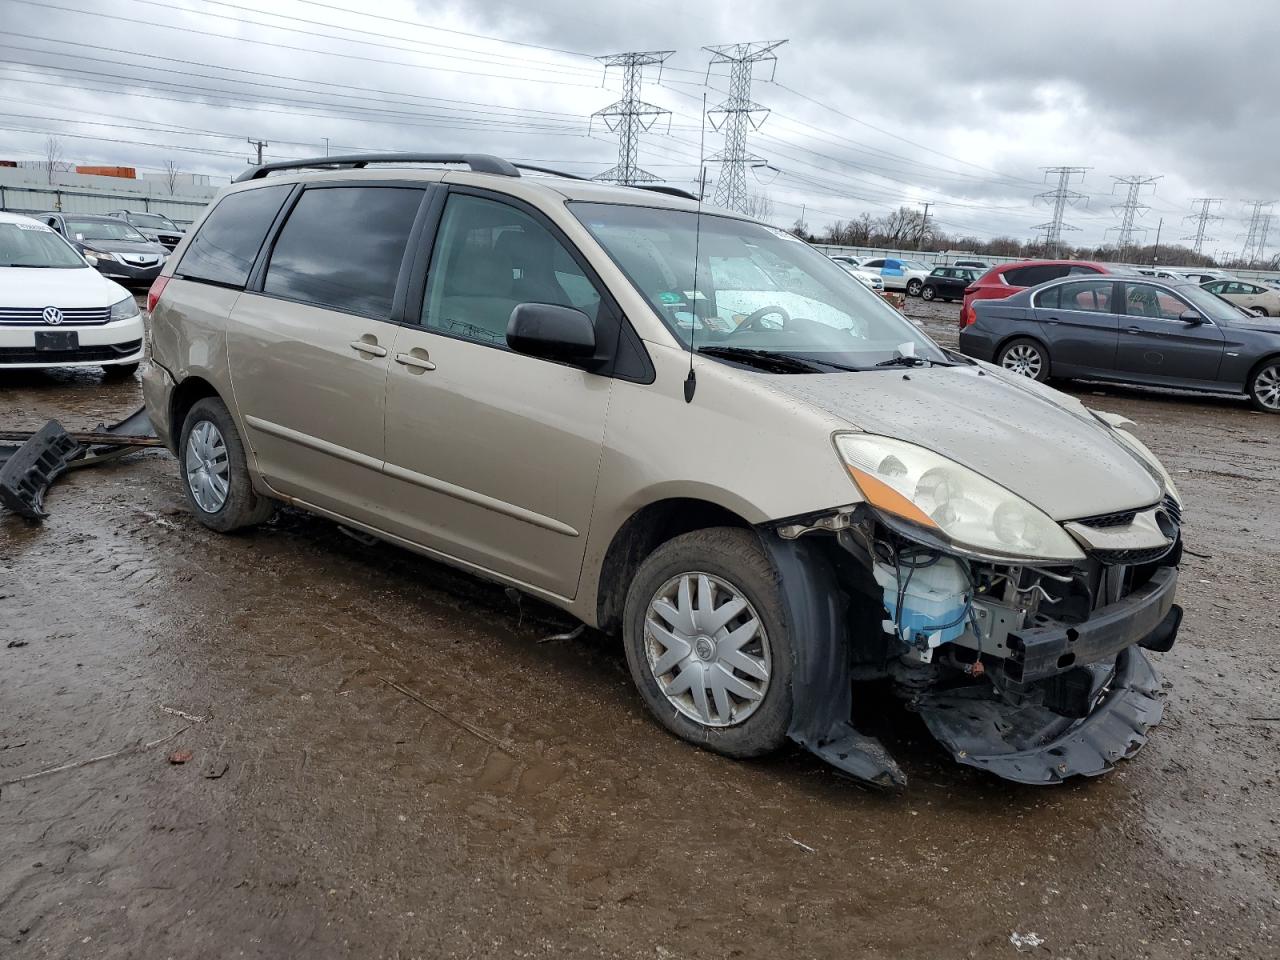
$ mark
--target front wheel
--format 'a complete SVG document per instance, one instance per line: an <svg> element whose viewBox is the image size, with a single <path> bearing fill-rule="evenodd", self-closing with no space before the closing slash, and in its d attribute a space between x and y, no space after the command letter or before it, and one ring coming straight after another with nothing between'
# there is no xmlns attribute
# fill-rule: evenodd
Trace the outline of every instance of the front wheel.
<svg viewBox="0 0 1280 960"><path fill-rule="evenodd" d="M681 535L662 545L642 564L628 590L624 613L623 638L630 673L648 708L665 728L691 743L736 758L760 757L779 748L785 741L792 710L792 653L778 578L753 531L731 528L712 528Z"/></svg>
<svg viewBox="0 0 1280 960"><path fill-rule="evenodd" d="M1036 341L1029 338L1018 338L1011 341L1000 350L996 360L999 365L1012 372L1044 383L1049 378L1050 362L1046 348Z"/></svg>
<svg viewBox="0 0 1280 960"><path fill-rule="evenodd" d="M926 301L931 301L935 299L937 295L935 287L930 286L924 286L920 293L921 297Z"/></svg>
<svg viewBox="0 0 1280 960"><path fill-rule="evenodd" d="M909 296L920 296L922 291L923 283L918 279L913 279L908 282L906 289Z"/></svg>
<svg viewBox="0 0 1280 960"><path fill-rule="evenodd" d="M1280 359L1272 359L1257 370L1249 383L1249 394L1254 407L1261 411L1271 413L1280 413Z"/></svg>
<svg viewBox="0 0 1280 960"><path fill-rule="evenodd" d="M252 488L244 447L233 419L222 401L213 396L196 401L187 415L182 428L178 449L180 473L186 497L197 519L205 526L224 533L259 524L270 518L274 510L273 501L259 496Z"/></svg>

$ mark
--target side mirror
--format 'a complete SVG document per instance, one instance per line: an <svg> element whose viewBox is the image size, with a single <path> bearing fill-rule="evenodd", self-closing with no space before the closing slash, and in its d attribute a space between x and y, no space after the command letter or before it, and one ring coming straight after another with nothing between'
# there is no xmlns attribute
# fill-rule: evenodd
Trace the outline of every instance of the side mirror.
<svg viewBox="0 0 1280 960"><path fill-rule="evenodd" d="M577 309L542 303L524 303L515 307L509 320L506 337L508 346L516 352L551 360L580 362L592 358L596 351L595 326L586 314Z"/></svg>
<svg viewBox="0 0 1280 960"><path fill-rule="evenodd" d="M1199 312L1189 309L1180 314L1179 319L1183 322L1191 326L1196 326L1201 325L1205 322L1203 317Z"/></svg>

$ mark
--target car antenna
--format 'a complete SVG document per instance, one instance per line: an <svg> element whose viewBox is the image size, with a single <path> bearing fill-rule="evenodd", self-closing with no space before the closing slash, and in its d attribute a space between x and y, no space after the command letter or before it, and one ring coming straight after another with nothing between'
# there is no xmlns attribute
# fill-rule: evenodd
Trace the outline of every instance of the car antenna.
<svg viewBox="0 0 1280 960"><path fill-rule="evenodd" d="M700 255L700 232L703 200L705 192L706 178L705 157L706 104L707 96L704 91L703 97L699 159L699 190L697 204L695 227L695 246L691 298L691 320L689 346L689 370L684 385L684 397L687 404L692 402L696 389L696 380L694 364L696 325L698 321L697 310L699 291L697 278Z"/></svg>

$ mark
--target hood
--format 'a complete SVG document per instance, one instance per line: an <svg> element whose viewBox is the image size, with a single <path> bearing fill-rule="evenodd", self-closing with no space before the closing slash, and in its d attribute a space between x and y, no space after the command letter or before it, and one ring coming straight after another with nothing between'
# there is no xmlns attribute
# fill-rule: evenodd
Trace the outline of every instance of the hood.
<svg viewBox="0 0 1280 960"><path fill-rule="evenodd" d="M155 255L166 256L168 252L163 246L153 240L141 241L128 241L109 239L87 239L76 241L79 245L93 249L107 252L143 255Z"/></svg>
<svg viewBox="0 0 1280 960"><path fill-rule="evenodd" d="M85 308L110 306L130 296L129 292L118 284L104 277L96 270L86 264L82 267L49 269L17 268L0 268L0 306L10 308L55 306L61 308Z"/></svg>
<svg viewBox="0 0 1280 960"><path fill-rule="evenodd" d="M844 420L863 431L914 443L966 466L1021 496L1057 521L1075 519L1151 505L1161 498L1161 487L1133 453L1075 399L1021 377L1014 378L988 366L960 366L769 377L770 385Z"/></svg>

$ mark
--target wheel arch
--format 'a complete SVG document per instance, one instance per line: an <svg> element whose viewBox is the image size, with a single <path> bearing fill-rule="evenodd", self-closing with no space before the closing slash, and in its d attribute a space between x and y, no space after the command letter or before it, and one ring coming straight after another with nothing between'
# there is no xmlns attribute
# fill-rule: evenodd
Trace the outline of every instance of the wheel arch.
<svg viewBox="0 0 1280 960"><path fill-rule="evenodd" d="M616 633L620 630L627 592L637 569L657 547L676 537L696 530L717 527L753 528L751 523L739 513L721 504L694 497L671 497L646 504L633 512L615 532L603 557L596 586L596 624L603 632Z"/></svg>
<svg viewBox="0 0 1280 960"><path fill-rule="evenodd" d="M190 410L198 401L207 397L222 399L219 393L212 383L201 376L193 374L187 377L173 389L169 402L169 429L173 452L176 454L180 439L183 425Z"/></svg>

